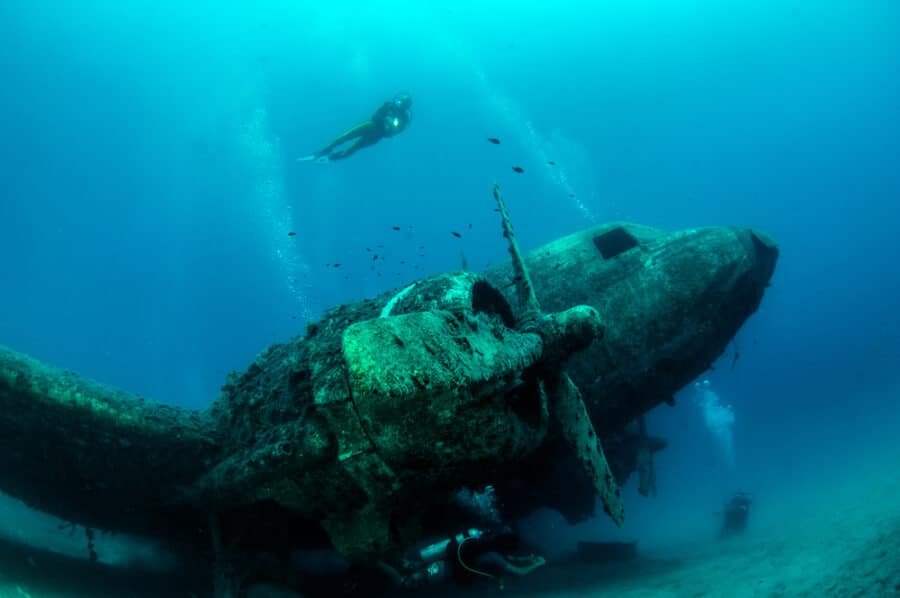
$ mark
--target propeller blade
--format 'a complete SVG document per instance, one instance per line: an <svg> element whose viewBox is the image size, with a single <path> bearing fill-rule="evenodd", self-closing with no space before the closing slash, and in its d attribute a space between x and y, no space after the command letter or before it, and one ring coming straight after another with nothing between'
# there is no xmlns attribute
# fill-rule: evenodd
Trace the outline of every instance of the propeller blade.
<svg viewBox="0 0 900 598"><path fill-rule="evenodd" d="M617 525L621 526L624 520L624 508L620 490L603 452L602 447L590 419L578 388L565 373L561 373L553 379L545 381L551 405L551 415L559 424L564 438L574 451L579 463L591 481L605 511Z"/></svg>

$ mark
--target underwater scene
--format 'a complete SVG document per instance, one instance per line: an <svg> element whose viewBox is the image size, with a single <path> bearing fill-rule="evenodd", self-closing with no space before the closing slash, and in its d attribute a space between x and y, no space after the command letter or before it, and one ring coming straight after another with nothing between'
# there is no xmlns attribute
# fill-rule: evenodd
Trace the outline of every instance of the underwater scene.
<svg viewBox="0 0 900 598"><path fill-rule="evenodd" d="M538 2L370 0L229 2L5 0L0 12L0 598L491 596L546 598L603 597L900 596L900 4L887 0L666 0Z"/></svg>

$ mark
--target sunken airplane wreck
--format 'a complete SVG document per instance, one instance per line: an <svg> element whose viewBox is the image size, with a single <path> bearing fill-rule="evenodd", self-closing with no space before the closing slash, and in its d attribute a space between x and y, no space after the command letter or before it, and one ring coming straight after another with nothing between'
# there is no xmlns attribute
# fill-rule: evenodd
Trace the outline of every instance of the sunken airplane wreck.
<svg viewBox="0 0 900 598"><path fill-rule="evenodd" d="M442 514L454 489L493 486L510 520L546 505L575 521L592 513L596 495L614 522L625 517L618 486L638 470L642 492L652 492L652 454L666 443L647 435L642 417L708 368L759 304L774 270L779 250L765 234L746 228L717 227L671 233L619 222L572 234L520 257L499 189L495 189L513 262L480 275L464 272L437 275L372 299L333 308L303 336L268 348L242 373L232 373L209 410L194 411L148 402L0 347L0 489L33 507L91 528L131 533L162 540L191 562L209 562L209 587L218 596L230 596L246 580L263 578L303 588L288 559L262 573L251 570L262 561L244 555L279 554L310 548L332 548L354 563L396 559L403 549L451 524Z"/></svg>

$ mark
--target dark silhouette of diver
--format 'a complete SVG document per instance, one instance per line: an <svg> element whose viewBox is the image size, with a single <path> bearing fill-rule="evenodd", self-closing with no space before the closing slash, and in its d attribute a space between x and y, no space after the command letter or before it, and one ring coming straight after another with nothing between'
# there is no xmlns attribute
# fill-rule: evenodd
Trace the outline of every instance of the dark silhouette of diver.
<svg viewBox="0 0 900 598"><path fill-rule="evenodd" d="M522 548L518 536L509 528L505 526L499 529L487 531L471 529L423 548L410 559L404 559L404 565L400 571L381 560L377 565L392 582L395 587L410 589L419 589L452 581L462 585L472 584L476 579L488 579L497 582L502 589L505 576L524 576L545 564L544 558L533 554L518 555Z"/></svg>
<svg viewBox="0 0 900 598"><path fill-rule="evenodd" d="M720 538L726 538L743 533L746 529L750 506L752 501L749 495L743 492L739 492L727 502L723 514L722 527L720 531Z"/></svg>
<svg viewBox="0 0 900 598"><path fill-rule="evenodd" d="M383 103L368 120L363 121L339 136L322 149L308 156L300 157L297 161L310 161L327 162L346 158L363 148L373 145L384 138L396 136L407 128L411 120L410 109L412 102L411 98L408 94L400 93L391 100ZM337 147L350 143L341 150Z"/></svg>

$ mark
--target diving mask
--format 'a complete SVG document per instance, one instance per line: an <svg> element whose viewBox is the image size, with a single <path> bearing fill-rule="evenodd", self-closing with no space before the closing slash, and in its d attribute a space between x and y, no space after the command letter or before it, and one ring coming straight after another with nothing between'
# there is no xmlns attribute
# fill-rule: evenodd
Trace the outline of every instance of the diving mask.
<svg viewBox="0 0 900 598"><path fill-rule="evenodd" d="M394 106L399 109L406 110L410 108L412 102L411 98L408 94L402 93L396 95L393 100Z"/></svg>

